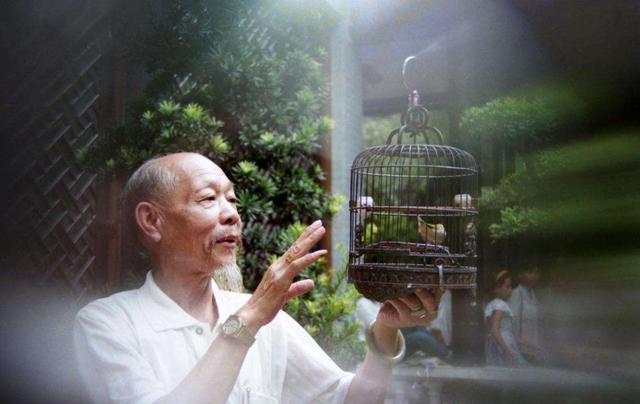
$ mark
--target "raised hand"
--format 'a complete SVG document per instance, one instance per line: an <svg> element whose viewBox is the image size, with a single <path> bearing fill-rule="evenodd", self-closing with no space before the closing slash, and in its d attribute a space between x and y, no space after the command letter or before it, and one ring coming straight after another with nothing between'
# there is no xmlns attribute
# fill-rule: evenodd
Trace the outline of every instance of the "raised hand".
<svg viewBox="0 0 640 404"><path fill-rule="evenodd" d="M288 300L292 299L313 289L315 283L311 280L304 280L293 282L294 278L303 269L313 263L326 254L328 250L319 250L309 254L310 249L324 236L325 232L322 222L318 220L306 228L293 245L269 267L257 288L247 303L238 311L237 315L242 317L249 330L255 334L260 327L271 322L278 312Z"/></svg>

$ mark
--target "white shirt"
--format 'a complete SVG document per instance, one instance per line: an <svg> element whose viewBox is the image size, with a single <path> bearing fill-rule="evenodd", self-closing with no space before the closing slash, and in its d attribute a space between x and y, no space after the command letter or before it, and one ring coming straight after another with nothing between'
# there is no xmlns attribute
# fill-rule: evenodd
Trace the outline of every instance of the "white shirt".
<svg viewBox="0 0 640 404"><path fill-rule="evenodd" d="M368 299L364 297L360 297L356 304L355 319L361 322L364 327L360 327L359 336L359 340L365 341L365 330L370 323L375 320L380 309L382 305L382 303Z"/></svg>
<svg viewBox="0 0 640 404"><path fill-rule="evenodd" d="M525 287L524 285L520 285L513 290L509 303L514 317L514 333L526 341L534 344L538 344L538 302L533 289Z"/></svg>
<svg viewBox="0 0 640 404"><path fill-rule="evenodd" d="M510 308L508 304L503 300L499 298L495 298L486 305L484 313L485 318L491 317L492 313L496 310L506 312L509 316L513 316Z"/></svg>
<svg viewBox="0 0 640 404"><path fill-rule="evenodd" d="M149 403L171 392L190 371L204 354L218 334L218 326L211 330L209 324L198 321L187 313L158 287L149 271L145 283L140 289L123 292L92 302L77 314L75 328L75 346L81 374L94 402ZM335 364L299 324L284 312L280 312L271 323L261 328L256 337L256 341L248 352L235 385L228 399L228 403L272 403L343 402L353 375L343 371ZM223 322L246 302L250 295L223 291L212 281L213 294L218 308L218 324ZM225 363L220 363L220 371L225 372Z"/></svg>
<svg viewBox="0 0 640 404"><path fill-rule="evenodd" d="M440 331L447 346L451 346L452 326L452 296L450 291L446 290L441 297L438 308L437 316L426 329L429 330L433 330L435 329Z"/></svg>

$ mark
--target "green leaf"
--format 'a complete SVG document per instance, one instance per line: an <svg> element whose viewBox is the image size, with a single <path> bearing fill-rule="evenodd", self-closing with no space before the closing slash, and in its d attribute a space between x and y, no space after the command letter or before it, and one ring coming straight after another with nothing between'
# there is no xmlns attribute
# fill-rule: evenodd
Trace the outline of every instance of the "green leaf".
<svg viewBox="0 0 640 404"><path fill-rule="evenodd" d="M242 161L238 163L239 172L245 175L249 175L253 173L258 171L258 169L255 163L248 161Z"/></svg>
<svg viewBox="0 0 640 404"><path fill-rule="evenodd" d="M206 116L204 109L198 104L190 103L183 109L182 113L185 121L193 123L200 122L204 120Z"/></svg>
<svg viewBox="0 0 640 404"><path fill-rule="evenodd" d="M215 135L211 135L209 139L209 143L212 152L216 155L225 155L231 150L229 145L222 135L217 134Z"/></svg>
<svg viewBox="0 0 640 404"><path fill-rule="evenodd" d="M269 132L265 132L261 135L260 136L260 141L266 146L267 146L271 145L274 141L274 137L273 133Z"/></svg>
<svg viewBox="0 0 640 404"><path fill-rule="evenodd" d="M166 116L172 116L179 111L180 107L180 104L174 103L173 101L169 100L164 100L159 103L158 107L158 111L161 115Z"/></svg>
<svg viewBox="0 0 640 404"><path fill-rule="evenodd" d="M143 121L148 122L152 121L154 119L155 115L152 111L148 110L143 113L142 118Z"/></svg>

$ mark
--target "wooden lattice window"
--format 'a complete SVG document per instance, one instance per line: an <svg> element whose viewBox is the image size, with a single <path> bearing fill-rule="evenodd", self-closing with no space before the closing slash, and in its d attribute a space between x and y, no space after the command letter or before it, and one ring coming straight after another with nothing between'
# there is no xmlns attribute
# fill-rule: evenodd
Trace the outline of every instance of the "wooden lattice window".
<svg viewBox="0 0 640 404"><path fill-rule="evenodd" d="M10 109L2 124L5 135L3 150L6 155L2 162L7 174L4 185L8 203L3 212L3 226L8 233L12 269L35 284L58 289L78 299L102 286L96 262L96 236L93 225L96 215L96 175L82 169L75 156L77 150L93 142L98 135L105 86L103 70L110 43L107 9L98 9L84 2L66 2L69 10L45 10L39 19L15 22L15 37L11 47L3 50L4 57L14 62L3 75L4 102ZM59 11L57 17L47 12Z"/></svg>

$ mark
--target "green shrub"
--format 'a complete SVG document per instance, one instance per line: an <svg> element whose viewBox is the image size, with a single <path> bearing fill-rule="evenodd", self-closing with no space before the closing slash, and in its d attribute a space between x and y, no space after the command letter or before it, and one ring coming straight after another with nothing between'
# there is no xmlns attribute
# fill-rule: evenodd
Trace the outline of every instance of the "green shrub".
<svg viewBox="0 0 640 404"><path fill-rule="evenodd" d="M500 220L496 223L490 224L489 228L492 239L508 239L524 235L546 238L557 238L566 244L573 241L582 243L581 248L591 245L601 248L610 243L626 243L628 239L617 240L613 238L626 234L633 235L640 224L637 206L640 202L640 188L635 186L640 165L640 142L635 134L624 133L613 136L600 136L534 153L528 161L502 180L493 188L484 188L480 199L481 209L496 210L500 212Z"/></svg>
<svg viewBox="0 0 640 404"><path fill-rule="evenodd" d="M524 90L517 94L492 100L480 107L473 107L466 110L462 115L460 121L460 129L474 139L483 142L496 142L504 143L518 151L528 151L542 146L551 144L571 134L587 120L591 104L586 102L581 96L581 92L568 86L549 85Z"/></svg>

